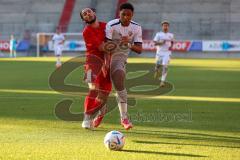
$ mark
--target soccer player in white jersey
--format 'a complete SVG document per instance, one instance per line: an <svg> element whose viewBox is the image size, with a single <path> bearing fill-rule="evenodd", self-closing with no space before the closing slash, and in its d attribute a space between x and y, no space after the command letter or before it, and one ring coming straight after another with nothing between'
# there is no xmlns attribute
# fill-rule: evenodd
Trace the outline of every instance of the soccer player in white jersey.
<svg viewBox="0 0 240 160"><path fill-rule="evenodd" d="M117 100L119 108L121 119L121 125L127 130L133 127L133 126L128 117L127 108L127 91L124 84L125 82L125 66L127 62L127 58L130 51L133 51L139 54L142 52L142 30L141 26L133 21L132 20L134 9L133 5L129 3L123 3L120 7L120 19L115 19L107 23L106 30L106 38L108 42L112 42L116 44L116 48L111 52L112 55L110 65L110 69L111 79L117 93Z"/></svg>
<svg viewBox="0 0 240 160"><path fill-rule="evenodd" d="M163 21L162 24L162 31L157 33L156 34L154 38L154 42L157 48L156 55L156 62L154 78L159 79L161 75L161 78L160 87L164 87L167 75L168 65L170 61L171 51L173 44L174 38L174 34L170 33L169 30L169 25L170 25L168 21Z"/></svg>
<svg viewBox="0 0 240 160"><path fill-rule="evenodd" d="M59 28L58 29L57 27L56 32L53 36L52 39L54 46L54 51L56 58L56 66L57 68L61 67L61 63L62 65L61 60L62 52L64 44L65 38L63 34L61 32Z"/></svg>

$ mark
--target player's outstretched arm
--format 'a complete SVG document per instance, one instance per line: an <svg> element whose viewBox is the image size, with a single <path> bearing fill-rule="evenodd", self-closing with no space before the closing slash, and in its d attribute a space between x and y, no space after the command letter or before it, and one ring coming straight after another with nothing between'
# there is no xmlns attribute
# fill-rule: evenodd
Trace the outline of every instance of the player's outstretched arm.
<svg viewBox="0 0 240 160"><path fill-rule="evenodd" d="M164 40L160 40L158 41L154 41L155 46L160 45L160 46L164 44L166 41Z"/></svg>

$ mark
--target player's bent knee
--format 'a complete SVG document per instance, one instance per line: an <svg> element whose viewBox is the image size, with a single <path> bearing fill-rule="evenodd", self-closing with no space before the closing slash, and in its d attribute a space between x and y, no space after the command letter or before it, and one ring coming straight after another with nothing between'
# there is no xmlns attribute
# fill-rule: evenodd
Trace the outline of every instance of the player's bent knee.
<svg viewBox="0 0 240 160"><path fill-rule="evenodd" d="M107 102L107 98L109 98L107 96L99 95L98 95L97 100L101 102L103 104L105 104Z"/></svg>
<svg viewBox="0 0 240 160"><path fill-rule="evenodd" d="M115 89L119 91L119 90L123 90L125 88L124 84L125 80L125 72L122 70L118 70L116 71L112 74L112 78Z"/></svg>

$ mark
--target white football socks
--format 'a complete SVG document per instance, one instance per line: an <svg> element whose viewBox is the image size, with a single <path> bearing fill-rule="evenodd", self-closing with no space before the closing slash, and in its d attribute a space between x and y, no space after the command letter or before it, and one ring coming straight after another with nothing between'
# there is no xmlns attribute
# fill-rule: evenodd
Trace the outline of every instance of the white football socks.
<svg viewBox="0 0 240 160"><path fill-rule="evenodd" d="M165 81L167 76L167 67L163 66L162 70L162 74L161 81Z"/></svg>
<svg viewBox="0 0 240 160"><path fill-rule="evenodd" d="M84 121L89 121L90 119L90 115L85 113L84 114Z"/></svg>
<svg viewBox="0 0 240 160"><path fill-rule="evenodd" d="M61 60L60 56L57 56L57 60L56 63L57 65L61 65Z"/></svg>
<svg viewBox="0 0 240 160"><path fill-rule="evenodd" d="M127 118L127 90L125 89L121 91L117 91L117 100L120 113L121 119L123 119Z"/></svg>

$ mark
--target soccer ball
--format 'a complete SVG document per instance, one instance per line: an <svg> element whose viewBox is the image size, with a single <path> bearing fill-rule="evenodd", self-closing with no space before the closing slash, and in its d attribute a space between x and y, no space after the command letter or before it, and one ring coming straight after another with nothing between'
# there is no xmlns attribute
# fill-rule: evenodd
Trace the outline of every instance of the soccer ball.
<svg viewBox="0 0 240 160"><path fill-rule="evenodd" d="M111 131L109 132L105 135L104 142L105 147L109 149L110 150L120 150L124 147L125 141L125 137L121 132L117 131Z"/></svg>

